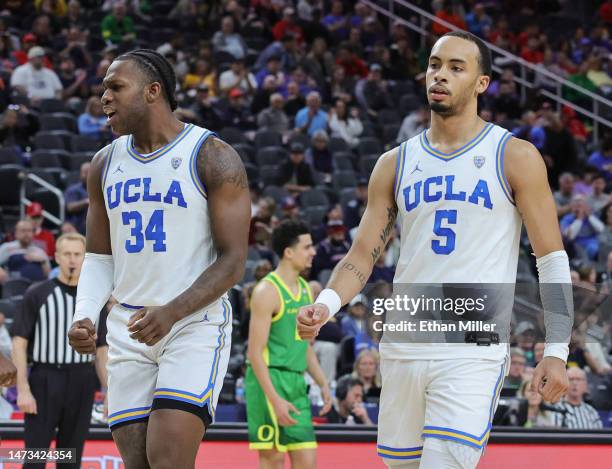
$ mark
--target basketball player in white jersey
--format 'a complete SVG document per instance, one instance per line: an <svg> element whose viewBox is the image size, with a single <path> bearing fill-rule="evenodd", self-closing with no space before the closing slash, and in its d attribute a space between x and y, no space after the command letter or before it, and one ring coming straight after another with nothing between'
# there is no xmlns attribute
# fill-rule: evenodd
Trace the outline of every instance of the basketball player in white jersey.
<svg viewBox="0 0 612 469"><path fill-rule="evenodd" d="M113 131L121 136L94 156L88 180L87 252L78 287L75 321L70 330L71 345L81 353L89 353L94 345L96 316L111 295L117 302L108 315L108 422L127 469L162 468L193 469L201 439L212 420L228 362L231 333L231 309L226 292L243 277L248 241L250 202L246 172L236 152L205 129L181 122L174 117L176 80L171 65L153 50L135 50L118 57L109 68L103 83L105 90L101 100Z"/></svg>
<svg viewBox="0 0 612 469"><path fill-rule="evenodd" d="M381 156L370 178L367 207L351 249L335 269L329 283L312 305L302 308L298 316L298 330L303 339L312 339L324 323L363 288L397 220L400 226L401 251L393 285L472 283L515 284L521 220L525 223L537 261L540 284L571 284L568 258L563 249L555 207L542 157L530 143L514 138L503 129L479 119L477 112L477 96L485 92L491 78L491 56L485 44L470 33L452 32L439 39L431 50L426 77L427 95L431 110L431 128ZM413 343L385 342L385 337L380 344L382 383L379 419L378 452L388 466L420 469L475 468L488 438L500 388L507 370L508 343L479 346L473 343ZM562 294L543 298L547 328L562 329L561 340L546 345L545 356L535 369L533 385L546 401L556 402L566 390L568 382L565 369L571 325L572 303ZM559 311L560 304L568 313L550 317L546 310Z"/></svg>

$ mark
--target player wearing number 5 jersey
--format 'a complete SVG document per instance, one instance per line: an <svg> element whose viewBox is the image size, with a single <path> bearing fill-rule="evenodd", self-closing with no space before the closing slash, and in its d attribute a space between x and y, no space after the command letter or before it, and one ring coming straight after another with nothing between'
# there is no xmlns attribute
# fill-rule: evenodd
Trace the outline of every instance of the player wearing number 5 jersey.
<svg viewBox="0 0 612 469"><path fill-rule="evenodd" d="M197 450L207 427L214 420L215 408L227 366L231 334L231 309L226 293L243 275L246 256L250 209L248 185L244 168L237 154L208 130L178 121L172 112L176 107L174 92L176 80L170 64L155 51L137 50L118 57L110 67L104 80L103 106L114 132L121 135L94 157L88 180L87 252L78 288L75 321L69 333L72 345L81 353L87 353L94 337L96 314L112 293L117 302L107 317L109 424L127 469L154 467L194 467Z"/></svg>
<svg viewBox="0 0 612 469"><path fill-rule="evenodd" d="M534 373L533 388L548 401L557 401L567 388L566 363L573 305L566 290L571 284L568 259L562 244L554 203L541 156L531 144L512 137L508 132L477 117L477 97L486 91L491 77L491 54L483 42L468 32L450 32L438 40L431 51L426 77L427 95L431 111L431 128L381 156L370 178L367 207L350 251L333 272L329 284L313 305L303 308L298 315L298 328L303 339L314 337L323 323L363 288L397 221L400 227L401 250L393 284L417 287L421 284L515 284L521 222L525 223L537 261L540 283L564 288L542 287L547 340L545 354ZM487 346L478 346L465 335L465 343L425 343L390 340L386 331L380 344L382 385L378 429L378 453L388 466L427 469L475 468L488 438L506 366L508 343L496 343L492 334Z"/></svg>

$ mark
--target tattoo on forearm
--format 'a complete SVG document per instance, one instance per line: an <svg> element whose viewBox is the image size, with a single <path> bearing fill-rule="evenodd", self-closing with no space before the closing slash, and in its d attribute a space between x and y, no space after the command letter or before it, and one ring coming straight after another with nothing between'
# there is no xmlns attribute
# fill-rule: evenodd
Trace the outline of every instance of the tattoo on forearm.
<svg viewBox="0 0 612 469"><path fill-rule="evenodd" d="M383 229L379 235L379 238L381 242L377 247L372 250L371 255L372 259L372 263L375 264L381 254L383 250L386 246L395 223L398 210L396 206L387 207L387 214L388 218L387 225Z"/></svg>
<svg viewBox="0 0 612 469"><path fill-rule="evenodd" d="M348 262L345 262L341 265L341 269L343 269L349 272L352 272L359 280L362 285L362 286L366 284L367 280L366 276L353 264Z"/></svg>
<svg viewBox="0 0 612 469"><path fill-rule="evenodd" d="M211 136L203 145L198 156L198 171L208 189L214 189L219 188L225 184L230 184L242 189L248 189L248 180L244 166L238 154L226 143Z"/></svg>

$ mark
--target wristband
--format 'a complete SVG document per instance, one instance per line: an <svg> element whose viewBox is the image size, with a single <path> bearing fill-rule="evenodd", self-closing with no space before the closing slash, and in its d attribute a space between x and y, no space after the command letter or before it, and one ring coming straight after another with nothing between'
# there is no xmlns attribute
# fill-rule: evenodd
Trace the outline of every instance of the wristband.
<svg viewBox="0 0 612 469"><path fill-rule="evenodd" d="M546 343L544 350L543 357L555 357L561 359L566 364L569 353L569 346L564 343Z"/></svg>
<svg viewBox="0 0 612 469"><path fill-rule="evenodd" d="M340 297L333 289L327 288L320 292L315 302L327 306L329 311L329 318L331 318L339 311L342 306L342 302Z"/></svg>

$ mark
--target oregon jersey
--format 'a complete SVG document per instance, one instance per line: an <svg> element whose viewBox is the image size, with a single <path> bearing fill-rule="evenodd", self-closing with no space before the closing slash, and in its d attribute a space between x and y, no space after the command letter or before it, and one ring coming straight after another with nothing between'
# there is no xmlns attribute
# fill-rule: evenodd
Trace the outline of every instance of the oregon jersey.
<svg viewBox="0 0 612 469"><path fill-rule="evenodd" d="M304 372L307 367L306 353L308 343L300 338L297 332L296 316L301 307L312 303L312 296L307 282L303 278L298 277L299 292L295 297L291 290L275 272L272 272L262 279L273 284L278 293L280 301L280 310L273 316L270 329L268 342L264 352L264 359L269 368L277 368L291 371Z"/></svg>
<svg viewBox="0 0 612 469"><path fill-rule="evenodd" d="M269 375L275 390L282 398L292 403L298 410L300 414L290 413L297 423L290 426L280 426L272 406L260 385L251 366L248 366L245 379L246 402L249 440L251 449L260 450L274 449L283 452L317 447L311 419L311 413L304 373L307 368L307 352L308 342L301 340L297 332L296 316L301 306L312 304L312 296L307 282L298 276L299 291L296 296L279 276L273 272L262 279L273 284L280 300L280 309L272 318L267 346L264 350L264 359L269 369Z"/></svg>

